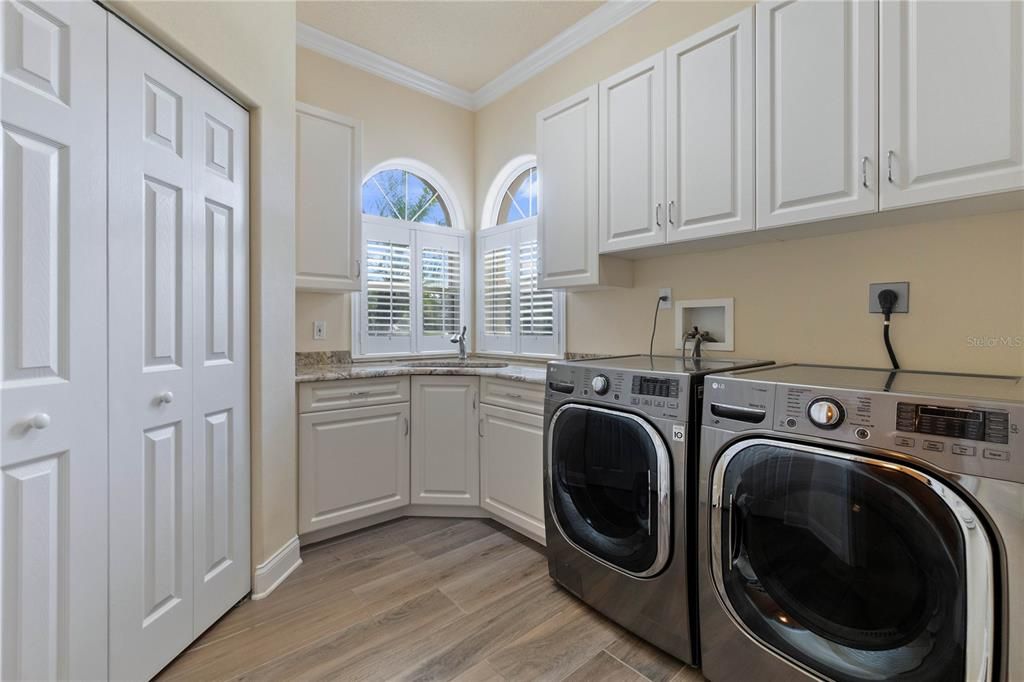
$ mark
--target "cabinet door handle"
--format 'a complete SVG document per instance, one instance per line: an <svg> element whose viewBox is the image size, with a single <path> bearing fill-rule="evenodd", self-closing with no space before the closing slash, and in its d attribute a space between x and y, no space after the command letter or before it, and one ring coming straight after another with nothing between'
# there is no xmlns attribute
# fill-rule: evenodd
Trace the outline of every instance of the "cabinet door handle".
<svg viewBox="0 0 1024 682"><path fill-rule="evenodd" d="M51 417L46 413L37 413L30 418L27 423L29 428L32 429L41 430L47 428L51 422Z"/></svg>
<svg viewBox="0 0 1024 682"><path fill-rule="evenodd" d="M361 259L356 259L356 267L355 280L359 280L361 276Z"/></svg>
<svg viewBox="0 0 1024 682"><path fill-rule="evenodd" d="M869 188L867 173L868 156L864 156L861 160L861 183L864 188Z"/></svg>
<svg viewBox="0 0 1024 682"><path fill-rule="evenodd" d="M365 397L370 395L370 391L359 391L355 392L351 392L349 395L350 398L358 398Z"/></svg>
<svg viewBox="0 0 1024 682"><path fill-rule="evenodd" d="M483 436L484 438L483 427L483 418L479 418L481 419L478 419L478 436L482 438Z"/></svg>
<svg viewBox="0 0 1024 682"><path fill-rule="evenodd" d="M673 210L675 204L674 200L669 202L668 207L668 221L669 225L674 225Z"/></svg>
<svg viewBox="0 0 1024 682"><path fill-rule="evenodd" d="M474 392L472 398L472 410L476 412L477 406L477 396L476 392Z"/></svg>
<svg viewBox="0 0 1024 682"><path fill-rule="evenodd" d="M521 399L522 395L518 393L507 392L506 396L513 399Z"/></svg>
<svg viewBox="0 0 1024 682"><path fill-rule="evenodd" d="M169 391L164 391L157 396L157 402L161 404L168 404L173 402L174 397L173 392Z"/></svg>
<svg viewBox="0 0 1024 682"><path fill-rule="evenodd" d="M656 204L656 224L659 229L662 226L661 221L661 203Z"/></svg>
<svg viewBox="0 0 1024 682"><path fill-rule="evenodd" d="M409 433L409 421L408 417L403 417L404 432L403 436L408 437Z"/></svg>
<svg viewBox="0 0 1024 682"><path fill-rule="evenodd" d="M890 149L887 153L887 176L888 182L894 184L893 171L893 163L894 151Z"/></svg>

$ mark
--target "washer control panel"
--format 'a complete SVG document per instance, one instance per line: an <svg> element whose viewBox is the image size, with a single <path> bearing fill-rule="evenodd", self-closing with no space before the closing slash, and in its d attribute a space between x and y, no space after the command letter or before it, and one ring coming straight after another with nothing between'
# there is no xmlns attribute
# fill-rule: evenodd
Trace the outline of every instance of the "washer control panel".
<svg viewBox="0 0 1024 682"><path fill-rule="evenodd" d="M584 365L549 363L547 377L546 400L562 400L572 397L602 404L618 405L660 419L686 420L686 378L589 367Z"/></svg>

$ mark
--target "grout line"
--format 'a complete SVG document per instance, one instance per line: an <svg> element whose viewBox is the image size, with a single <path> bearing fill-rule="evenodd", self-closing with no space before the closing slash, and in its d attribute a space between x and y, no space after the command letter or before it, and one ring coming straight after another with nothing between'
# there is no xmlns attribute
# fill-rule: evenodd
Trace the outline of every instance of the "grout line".
<svg viewBox="0 0 1024 682"><path fill-rule="evenodd" d="M610 652L607 648L602 651L620 663L637 674L642 678L650 682L650 678L646 676L638 670Z"/></svg>

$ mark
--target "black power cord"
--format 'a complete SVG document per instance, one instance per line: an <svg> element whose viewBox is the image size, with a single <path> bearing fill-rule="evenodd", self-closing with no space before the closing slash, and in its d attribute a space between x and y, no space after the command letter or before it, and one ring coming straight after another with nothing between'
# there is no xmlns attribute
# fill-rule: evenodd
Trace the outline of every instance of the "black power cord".
<svg viewBox="0 0 1024 682"><path fill-rule="evenodd" d="M893 370L899 370L900 367L893 349L890 337L890 318L899 295L891 289L883 289L878 294L878 301L882 312L884 316L883 327L883 339Z"/></svg>
<svg viewBox="0 0 1024 682"><path fill-rule="evenodd" d="M649 357L653 357L653 345L656 331L658 315L660 308L660 302L669 300L667 295L659 295L656 305L652 328L652 332L649 351Z"/></svg>

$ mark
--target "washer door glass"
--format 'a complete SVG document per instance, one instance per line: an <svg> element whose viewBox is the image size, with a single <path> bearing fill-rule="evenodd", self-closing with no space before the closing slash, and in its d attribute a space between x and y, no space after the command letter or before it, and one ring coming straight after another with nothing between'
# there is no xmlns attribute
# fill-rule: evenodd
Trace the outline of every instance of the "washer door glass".
<svg viewBox="0 0 1024 682"><path fill-rule="evenodd" d="M958 522L949 506L927 484L923 477L881 463L831 456L772 443L751 445L721 459L716 469L721 491L717 533L718 588L740 621L759 639L822 675L837 680L963 680L965 675L966 589L965 543Z"/></svg>
<svg viewBox="0 0 1024 682"><path fill-rule="evenodd" d="M657 432L640 417L582 405L563 407L552 420L550 439L551 507L565 537L580 549L613 566L633 575L648 576L658 572L667 561L668 499L661 491L668 489L670 479L667 449ZM663 510L660 499L666 502Z"/></svg>

